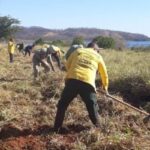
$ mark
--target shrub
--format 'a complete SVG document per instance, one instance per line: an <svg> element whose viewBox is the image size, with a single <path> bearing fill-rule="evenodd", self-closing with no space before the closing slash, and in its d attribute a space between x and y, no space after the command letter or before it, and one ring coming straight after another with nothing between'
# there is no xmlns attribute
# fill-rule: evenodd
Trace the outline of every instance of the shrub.
<svg viewBox="0 0 150 150"><path fill-rule="evenodd" d="M93 41L97 43L99 47L104 48L114 48L115 47L115 43L114 39L110 37L105 37L99 36L93 39Z"/></svg>
<svg viewBox="0 0 150 150"><path fill-rule="evenodd" d="M72 42L72 45L79 44L77 45L81 44L84 45L84 40L82 36L77 36L79 37L75 37Z"/></svg>

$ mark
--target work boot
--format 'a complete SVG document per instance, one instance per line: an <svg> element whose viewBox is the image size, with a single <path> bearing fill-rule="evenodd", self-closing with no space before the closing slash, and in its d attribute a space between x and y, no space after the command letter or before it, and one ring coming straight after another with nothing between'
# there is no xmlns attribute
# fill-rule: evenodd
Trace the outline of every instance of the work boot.
<svg viewBox="0 0 150 150"><path fill-rule="evenodd" d="M64 127L56 128L54 126L54 132L60 134L65 134L69 133L69 128L68 127Z"/></svg>
<svg viewBox="0 0 150 150"><path fill-rule="evenodd" d="M98 118L95 124L94 122L95 127L97 128L101 128L100 120Z"/></svg>
<svg viewBox="0 0 150 150"><path fill-rule="evenodd" d="M95 124L96 129L97 128L101 128L101 126L99 122Z"/></svg>

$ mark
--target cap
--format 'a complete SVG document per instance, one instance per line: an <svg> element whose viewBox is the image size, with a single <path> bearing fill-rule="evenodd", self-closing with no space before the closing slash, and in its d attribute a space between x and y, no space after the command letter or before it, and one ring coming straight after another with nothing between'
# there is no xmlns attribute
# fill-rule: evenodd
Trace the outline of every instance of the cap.
<svg viewBox="0 0 150 150"><path fill-rule="evenodd" d="M92 43L89 43L87 47L94 48L96 50L100 50L100 49L96 43L94 42L90 42Z"/></svg>

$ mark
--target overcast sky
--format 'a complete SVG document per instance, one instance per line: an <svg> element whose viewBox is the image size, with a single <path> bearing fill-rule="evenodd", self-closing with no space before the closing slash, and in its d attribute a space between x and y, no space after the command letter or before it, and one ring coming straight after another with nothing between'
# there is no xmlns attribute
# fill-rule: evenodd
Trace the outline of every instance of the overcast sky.
<svg viewBox="0 0 150 150"><path fill-rule="evenodd" d="M21 21L21 25L26 27L35 26L39 26L51 29L65 29L71 27L75 28L80 27L97 28L102 29L106 29L120 31L124 31L134 33L139 33L144 34L150 37L150 0L0 0L0 16L6 16L8 15Z"/></svg>

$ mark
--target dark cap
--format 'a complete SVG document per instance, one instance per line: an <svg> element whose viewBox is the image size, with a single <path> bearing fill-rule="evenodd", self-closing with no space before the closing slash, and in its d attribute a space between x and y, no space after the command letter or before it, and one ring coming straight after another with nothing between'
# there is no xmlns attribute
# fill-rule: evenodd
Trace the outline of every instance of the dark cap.
<svg viewBox="0 0 150 150"><path fill-rule="evenodd" d="M89 48L94 48L96 50L100 50L100 49L96 43L95 42L91 42L86 46Z"/></svg>

